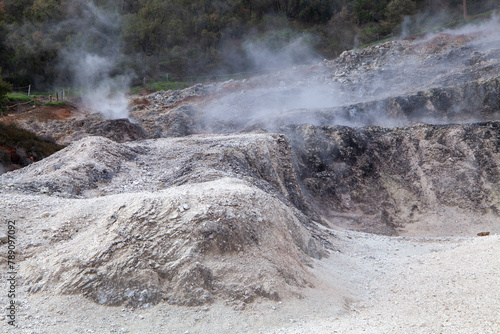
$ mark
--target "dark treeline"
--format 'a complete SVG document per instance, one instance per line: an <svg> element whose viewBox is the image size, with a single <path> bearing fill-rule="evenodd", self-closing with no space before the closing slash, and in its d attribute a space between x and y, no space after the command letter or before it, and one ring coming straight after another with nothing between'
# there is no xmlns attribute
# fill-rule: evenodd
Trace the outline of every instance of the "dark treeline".
<svg viewBox="0 0 500 334"><path fill-rule="evenodd" d="M331 57L358 44L368 43L399 33L404 16L420 13L432 14L444 12L458 18L462 11L463 0L221 0L31 0L1 0L0 5L0 67L3 78L15 86L34 85L40 89L71 83L71 55L80 50L113 58L113 69L108 71L111 76L125 72L134 73L135 80L146 78L156 79L168 73L172 77L241 72L255 70L257 63L248 49L260 47L270 50L279 50L300 38L300 43L310 47L323 57ZM470 15L494 8L498 0L483 1L467 0L467 8ZM297 60L308 58L299 52ZM82 61L77 56L74 61Z"/></svg>

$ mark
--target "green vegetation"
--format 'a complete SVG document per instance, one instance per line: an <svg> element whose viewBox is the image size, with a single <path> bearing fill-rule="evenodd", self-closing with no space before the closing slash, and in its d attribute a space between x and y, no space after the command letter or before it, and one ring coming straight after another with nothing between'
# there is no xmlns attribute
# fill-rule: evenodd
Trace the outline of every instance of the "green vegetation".
<svg viewBox="0 0 500 334"><path fill-rule="evenodd" d="M31 93L32 96L48 96L54 93L43 91L36 91L32 90Z"/></svg>
<svg viewBox="0 0 500 334"><path fill-rule="evenodd" d="M332 57L357 45L371 43L397 35L401 32L404 17L420 13L436 13L446 9L448 17L442 24L462 18L462 0L431 1L427 0L233 0L226 1L186 0L99 0L91 1L69 0L0 0L0 66L4 69L3 78L18 88L33 84L33 89L47 89L56 83L66 86L71 85L71 63L60 64L61 55L84 45L89 53L100 55L111 43L113 52L120 55L110 74L116 76L130 71L137 74L133 86L140 86L145 78L151 83L143 88L155 90L183 87L181 83L164 83L161 78L167 73L178 82L189 81L185 77L197 77L254 71L260 69L251 55L257 45L278 52L285 45L296 42L298 38L325 57ZM471 16L500 7L497 0L467 0L468 12ZM95 8L106 12L110 19L105 24L99 23ZM77 24L85 19L94 29ZM425 24L427 18L422 14L417 21ZM307 59L299 55L295 60ZM91 35L95 29L99 34ZM315 36L308 39L303 36Z"/></svg>
<svg viewBox="0 0 500 334"><path fill-rule="evenodd" d="M3 111L7 102L8 102L8 91L9 93L12 89L12 85L2 80L1 75L1 67L0 69L0 111Z"/></svg>
<svg viewBox="0 0 500 334"><path fill-rule="evenodd" d="M65 101L55 101L53 102L48 102L43 105L45 106L64 106L66 104Z"/></svg>
<svg viewBox="0 0 500 334"><path fill-rule="evenodd" d="M158 81L154 81L156 82L148 83L144 86L134 87L132 91L132 93L137 93L141 88L145 88L148 91L154 92L155 91L168 90L172 90L183 89L188 87L192 84L190 84L186 82L176 82Z"/></svg>
<svg viewBox="0 0 500 334"><path fill-rule="evenodd" d="M25 94L23 93L11 92L7 94L7 98L10 103L22 103L29 102L33 101L33 98L28 96Z"/></svg>

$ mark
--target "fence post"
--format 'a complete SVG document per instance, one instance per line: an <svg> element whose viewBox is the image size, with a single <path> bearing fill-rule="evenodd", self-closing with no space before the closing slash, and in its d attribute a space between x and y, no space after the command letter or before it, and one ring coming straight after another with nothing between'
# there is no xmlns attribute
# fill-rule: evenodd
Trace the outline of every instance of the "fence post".
<svg viewBox="0 0 500 334"><path fill-rule="evenodd" d="M56 101L59 101L59 94L56 90Z"/></svg>
<svg viewBox="0 0 500 334"><path fill-rule="evenodd" d="M31 89L31 85L29 85L28 88L28 98L30 95Z"/></svg>

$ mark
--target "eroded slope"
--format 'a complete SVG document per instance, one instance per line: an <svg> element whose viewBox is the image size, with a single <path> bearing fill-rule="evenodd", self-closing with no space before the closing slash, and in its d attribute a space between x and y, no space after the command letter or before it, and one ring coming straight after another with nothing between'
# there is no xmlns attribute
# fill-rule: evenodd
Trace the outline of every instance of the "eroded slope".
<svg viewBox="0 0 500 334"><path fill-rule="evenodd" d="M299 293L299 289L314 286L314 277L307 268L313 258L322 258L332 246L324 231L318 228L300 191L291 159L288 141L281 135L246 135L193 137L182 139L162 139L120 144L101 137L87 137L39 163L1 176L2 192L2 210L8 210L11 218L19 221L19 247L25 249L20 270L24 287L30 292L49 291L66 294L82 294L101 304L143 306L166 301L173 304L196 305L212 302L216 297L244 304L260 297L276 300Z"/></svg>
<svg viewBox="0 0 500 334"><path fill-rule="evenodd" d="M390 129L377 127L351 128L347 127L315 127L310 125L292 126L282 129L291 138L297 157L301 180L318 208L333 225L340 225L371 232L388 234L407 233L414 235L438 236L445 235L473 235L485 228L500 233L500 124L495 122L461 125L419 125L411 127Z"/></svg>

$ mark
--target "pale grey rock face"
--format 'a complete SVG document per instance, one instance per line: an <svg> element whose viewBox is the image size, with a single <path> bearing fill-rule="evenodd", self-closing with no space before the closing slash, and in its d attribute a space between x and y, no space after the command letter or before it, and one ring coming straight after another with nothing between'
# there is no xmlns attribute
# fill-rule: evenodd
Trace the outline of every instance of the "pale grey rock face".
<svg viewBox="0 0 500 334"><path fill-rule="evenodd" d="M283 135L247 134L226 136L199 136L177 139L160 139L119 143L100 137L87 137L40 162L15 172L2 175L3 206L9 207L12 215L28 212L31 217L25 227L37 232L23 241L31 247L32 254L22 264L23 279L31 293L41 290L84 295L101 304L138 306L152 305L162 301L183 305L199 305L223 298L247 303L259 297L279 300L310 284L313 279L306 269L312 258L322 258L332 246L312 219L317 218L303 198L293 165L288 140ZM18 211L14 209L20 197L30 203ZM36 217L48 205L51 217Z"/></svg>

